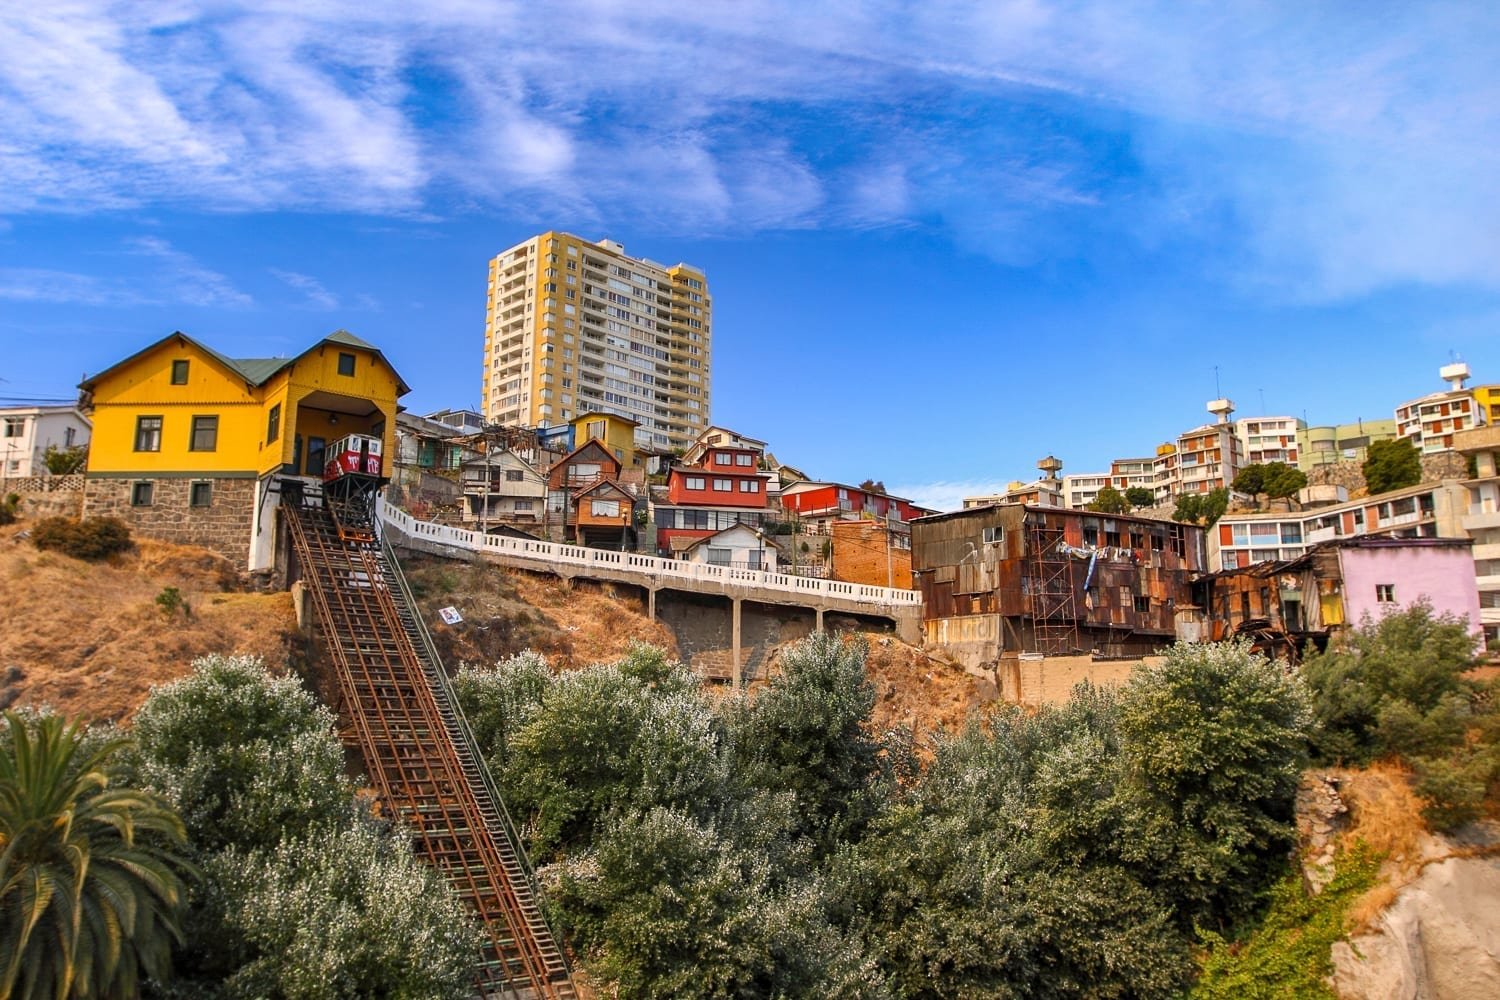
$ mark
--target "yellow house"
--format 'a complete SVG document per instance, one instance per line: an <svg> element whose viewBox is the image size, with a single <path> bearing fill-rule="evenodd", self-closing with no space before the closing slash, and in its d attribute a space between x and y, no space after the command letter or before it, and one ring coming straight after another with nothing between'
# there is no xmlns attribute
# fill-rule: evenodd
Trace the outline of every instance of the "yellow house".
<svg viewBox="0 0 1500 1000"><path fill-rule="evenodd" d="M118 516L143 534L215 549L256 571L272 569L277 555L274 476L321 476L325 448L350 432L382 437L387 473L393 452L397 399L410 390L378 349L341 329L292 358L230 359L177 331L84 381L79 387L94 423L84 504L85 516Z"/></svg>
<svg viewBox="0 0 1500 1000"><path fill-rule="evenodd" d="M571 421L574 448L580 447L592 439L599 440L621 463L623 469L638 468L642 466L642 458L636 451L635 432L639 422L617 414L597 412L585 412Z"/></svg>

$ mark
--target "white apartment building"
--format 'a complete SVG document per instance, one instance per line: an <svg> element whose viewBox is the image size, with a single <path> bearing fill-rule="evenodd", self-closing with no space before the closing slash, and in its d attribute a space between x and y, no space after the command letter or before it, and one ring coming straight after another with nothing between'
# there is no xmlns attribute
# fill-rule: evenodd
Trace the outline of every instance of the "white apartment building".
<svg viewBox="0 0 1500 1000"><path fill-rule="evenodd" d="M1240 419L1235 422L1235 433L1246 465L1265 464L1278 461L1296 467L1299 459L1299 432L1306 432L1306 421L1288 416L1267 416Z"/></svg>
<svg viewBox="0 0 1500 1000"><path fill-rule="evenodd" d="M1440 368L1440 377L1449 383L1449 389L1407 402L1396 408L1395 417L1398 438L1408 440L1424 455L1450 450L1453 446L1453 434L1485 424L1483 408L1474 391L1464 387L1470 373L1467 364L1459 362Z"/></svg>
<svg viewBox="0 0 1500 1000"><path fill-rule="evenodd" d="M0 407L0 480L48 474L43 457L49 445L60 449L86 444L90 437L91 423L74 405Z"/></svg>
<svg viewBox="0 0 1500 1000"><path fill-rule="evenodd" d="M1222 398L1208 402L1207 409L1218 418L1216 422L1198 427L1181 434L1175 443L1165 443L1158 448L1156 457L1152 461L1152 488L1159 504L1185 493L1205 494L1219 488L1228 488L1245 463L1241 443L1235 432L1235 424L1228 419L1233 412L1233 401Z"/></svg>
<svg viewBox="0 0 1500 1000"><path fill-rule="evenodd" d="M1466 483L1469 495L1462 526L1473 541L1476 579L1479 592L1481 624L1488 650L1500 653L1500 425L1464 431L1455 436L1455 448L1475 462L1476 478Z"/></svg>
<svg viewBox="0 0 1500 1000"><path fill-rule="evenodd" d="M711 398L711 302L702 271L685 264L667 265L625 255L622 244L606 240L591 242L561 232L547 232L503 251L490 262L485 334L482 408L488 421L508 425L547 427L565 423L586 412L614 413L633 420L654 447L687 447L709 425Z"/></svg>
<svg viewBox="0 0 1500 1000"><path fill-rule="evenodd" d="M1107 473L1068 474L1062 477L1062 489L1065 505L1073 509L1083 509L1089 504L1095 501L1101 489L1111 484L1111 476Z"/></svg>

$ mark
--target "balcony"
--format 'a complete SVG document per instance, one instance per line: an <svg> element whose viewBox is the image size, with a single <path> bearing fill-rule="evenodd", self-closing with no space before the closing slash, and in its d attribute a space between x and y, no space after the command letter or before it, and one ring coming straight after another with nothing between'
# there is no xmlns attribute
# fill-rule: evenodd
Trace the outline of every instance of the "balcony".
<svg viewBox="0 0 1500 1000"><path fill-rule="evenodd" d="M1338 531L1336 526L1328 526L1328 527L1307 531L1305 535L1305 540L1308 545L1311 545L1332 540L1338 537Z"/></svg>
<svg viewBox="0 0 1500 1000"><path fill-rule="evenodd" d="M1482 592L1489 592L1500 591L1500 574L1491 574L1493 575L1476 576L1476 581L1477 589Z"/></svg>
<svg viewBox="0 0 1500 1000"><path fill-rule="evenodd" d="M1473 556L1476 561L1500 560L1500 542L1494 542L1492 543L1478 544L1473 547Z"/></svg>
<svg viewBox="0 0 1500 1000"><path fill-rule="evenodd" d="M1466 514L1461 520L1461 526L1466 531L1472 531L1493 528L1500 528L1500 511L1492 511Z"/></svg>

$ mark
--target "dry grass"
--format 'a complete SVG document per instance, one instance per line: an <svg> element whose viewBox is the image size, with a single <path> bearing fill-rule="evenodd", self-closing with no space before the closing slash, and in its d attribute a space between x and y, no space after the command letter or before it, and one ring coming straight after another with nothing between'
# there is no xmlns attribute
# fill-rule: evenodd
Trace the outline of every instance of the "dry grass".
<svg viewBox="0 0 1500 1000"><path fill-rule="evenodd" d="M869 635L870 652L867 662L867 674L875 687L877 696L872 722L877 731L906 726L912 730L919 747L926 747L925 737L940 728L960 729L969 716L993 700L993 684L987 696L984 683L956 665L935 659L918 649L889 636Z"/></svg>
<svg viewBox="0 0 1500 1000"><path fill-rule="evenodd" d="M1404 887L1415 879L1426 864L1448 855L1429 831L1421 813L1421 801L1412 788L1410 771L1395 762L1384 761L1363 769L1341 769L1334 772L1340 777L1340 793L1350 809L1351 824L1342 836L1342 847L1349 848L1360 840L1385 857L1378 882L1351 905L1347 919L1356 934L1373 929L1381 915L1396 899Z"/></svg>
<svg viewBox="0 0 1500 1000"><path fill-rule="evenodd" d="M194 658L212 652L255 654L276 667L286 663L296 630L290 596L224 592L239 576L223 557L197 549L140 539L135 550L105 563L88 563L51 552L39 552L18 536L26 524L0 529L0 606L5 627L0 628L0 667L18 666L26 676L17 684L19 704L48 705L63 713L98 720L123 720L137 708L152 685L186 675ZM167 616L154 600L168 586L177 588L191 612Z"/></svg>
<svg viewBox="0 0 1500 1000"><path fill-rule="evenodd" d="M455 668L460 662L492 663L528 648L541 652L557 669L571 669L622 658L632 641L648 642L677 655L676 639L665 625L647 618L642 600L627 588L617 590L613 585L578 582L571 587L554 577L504 569L486 563L464 564L421 557L403 561L405 571L419 591L418 601L446 663ZM436 610L449 605L456 607L466 620L455 627L440 624Z"/></svg>
<svg viewBox="0 0 1500 1000"><path fill-rule="evenodd" d="M563 636L565 668L619 660L635 640L664 648L671 658L678 655L675 637L663 623L649 619L642 601L629 592L622 592L610 585L577 582L571 587L551 579L524 573L515 573L513 583L520 598L541 613Z"/></svg>
<svg viewBox="0 0 1500 1000"><path fill-rule="evenodd" d="M1412 788L1410 771L1395 762L1385 761L1363 769L1344 769L1333 772L1340 777L1340 793L1350 809L1351 826L1344 836L1344 847L1352 846L1354 840L1362 840L1376 851L1385 855L1389 863L1407 870L1419 869L1425 841L1430 840L1428 828L1421 815L1421 801Z"/></svg>

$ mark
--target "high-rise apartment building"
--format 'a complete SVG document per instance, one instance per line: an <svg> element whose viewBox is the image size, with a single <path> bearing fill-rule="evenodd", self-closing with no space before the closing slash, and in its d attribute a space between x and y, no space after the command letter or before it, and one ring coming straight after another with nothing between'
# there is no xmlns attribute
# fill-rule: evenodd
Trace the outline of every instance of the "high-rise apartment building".
<svg viewBox="0 0 1500 1000"><path fill-rule="evenodd" d="M614 413L638 422L637 444L658 448L687 447L710 424L711 303L702 271L685 264L669 266L625 255L623 245L607 240L592 242L561 232L546 232L502 252L490 262L484 350L483 410L488 420L503 424L546 427L566 423L585 412Z"/></svg>
<svg viewBox="0 0 1500 1000"><path fill-rule="evenodd" d="M1423 455L1452 450L1454 433L1486 424L1487 409L1476 396L1476 391L1465 387L1470 372L1467 364L1457 362L1440 368L1440 377L1449 383L1449 390L1428 395L1401 405L1394 411L1398 436L1411 442ZM1490 387L1484 387L1483 402L1488 403Z"/></svg>

